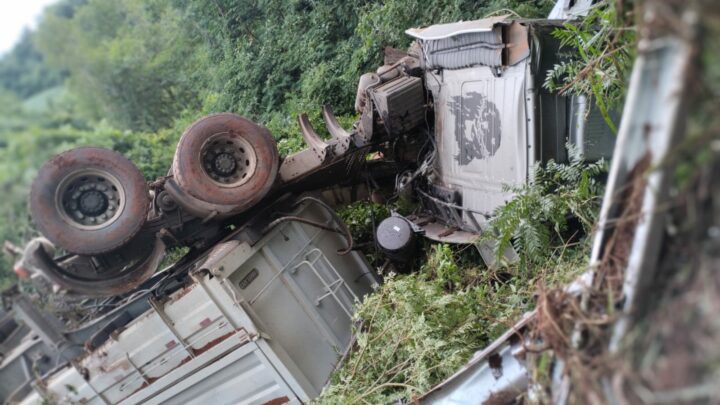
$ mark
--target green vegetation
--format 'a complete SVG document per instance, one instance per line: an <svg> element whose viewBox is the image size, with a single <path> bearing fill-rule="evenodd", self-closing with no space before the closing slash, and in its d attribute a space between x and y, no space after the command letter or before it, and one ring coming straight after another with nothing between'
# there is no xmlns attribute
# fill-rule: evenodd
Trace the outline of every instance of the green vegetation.
<svg viewBox="0 0 720 405"><path fill-rule="evenodd" d="M534 298L538 285L559 286L571 281L586 269L590 249L588 236L598 211L603 188L596 178L605 170L605 162L584 163L575 150L571 150L572 160L567 164L549 162L545 167L536 167L534 184L518 188L516 197L497 212L489 234L499 235L498 252L512 240L521 258L520 262L501 268L487 269L473 246L452 247L444 244L427 245L427 255L411 274L401 275L390 273L378 290L357 307L355 332L356 344L317 402L322 404L389 403L421 394L458 369L472 354L499 336L524 313L535 306ZM372 227L368 218L371 212L379 222L390 210L377 204L358 203L340 212L357 236L366 240ZM570 226L573 218L578 225Z"/></svg>
<svg viewBox="0 0 720 405"><path fill-rule="evenodd" d="M50 67L44 63L43 55L34 47L35 33L26 30L19 41L10 52L0 59L0 89L11 92L21 98L26 98L58 85L62 84L65 75L60 70Z"/></svg>
<svg viewBox="0 0 720 405"><path fill-rule="evenodd" d="M562 29L555 30L553 35L561 41L561 48L566 54L567 60L555 66L549 73L544 84L546 88L566 94L587 95L594 100L609 127L616 133L617 129L610 113L620 107L625 95L626 83L634 56L635 31L633 25L632 2L623 2L605 1L591 9L588 15L579 23L566 23Z"/></svg>
<svg viewBox="0 0 720 405"><path fill-rule="evenodd" d="M538 166L534 168L532 184L507 189L516 196L504 206L499 208L491 220L491 226L494 231L486 234L485 239L489 242L497 242L495 250L499 260L506 248L511 245L519 252L525 252L520 257L523 267L544 262L559 249L564 249L570 244L577 242L578 236L589 234L596 221L600 205L603 186L596 178L607 169L606 161L602 160L592 163L585 163L578 149L568 144L569 164L559 164L551 160L544 167Z"/></svg>
<svg viewBox="0 0 720 405"><path fill-rule="evenodd" d="M351 404L356 403L383 404L420 395L437 383L453 373L476 352L508 329L521 314L533 307L533 296L540 281L554 286L568 281L584 270L587 248L584 243L582 248L568 250L567 256L550 259L531 276L514 273L490 271L478 264L480 260L468 251L454 251L449 245L435 245L428 254L427 263L418 272L407 275L392 274L385 279L385 283L359 307L357 313L358 325L354 331L356 345L317 402L323 404Z"/></svg>

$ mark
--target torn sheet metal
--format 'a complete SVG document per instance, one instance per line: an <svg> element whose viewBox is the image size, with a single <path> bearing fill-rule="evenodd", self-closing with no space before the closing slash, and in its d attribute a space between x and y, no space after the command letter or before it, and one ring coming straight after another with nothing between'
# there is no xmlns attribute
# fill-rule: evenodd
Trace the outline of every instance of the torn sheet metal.
<svg viewBox="0 0 720 405"><path fill-rule="evenodd" d="M506 21L509 15L500 16L470 21L465 21L443 24L438 24L423 28L412 28L405 31L406 34L412 37L426 41L444 39L464 34L490 32L496 24Z"/></svg>
<svg viewBox="0 0 720 405"><path fill-rule="evenodd" d="M638 294L654 276L661 246L665 217L662 207L670 198L668 194L669 182L675 166L668 159L685 132L685 113L689 71L693 52L691 43L676 37L665 37L650 41L646 40L639 42L639 54L632 75L617 146L600 215L599 230L594 241L590 262L596 267L601 262L607 237L615 226L619 212L619 197L630 185L633 171L645 164L649 169L644 177L645 184L642 206L635 230L624 274L623 293L623 311L615 326L614 334L610 345L612 350L616 349L627 327L628 317L635 307Z"/></svg>
<svg viewBox="0 0 720 405"><path fill-rule="evenodd" d="M510 402L527 390L528 378L525 362L526 351L524 333L534 316L534 312L527 314L512 328L482 351L478 353L460 370L417 400L417 404L449 405L468 404L505 404Z"/></svg>
<svg viewBox="0 0 720 405"><path fill-rule="evenodd" d="M510 66L520 62L530 56L529 48L530 44L527 27L516 21L508 21L506 16L501 16L473 21L435 25L421 29L411 29L406 31L407 34L417 39L422 49L425 68L430 69L459 69L479 65L495 67Z"/></svg>

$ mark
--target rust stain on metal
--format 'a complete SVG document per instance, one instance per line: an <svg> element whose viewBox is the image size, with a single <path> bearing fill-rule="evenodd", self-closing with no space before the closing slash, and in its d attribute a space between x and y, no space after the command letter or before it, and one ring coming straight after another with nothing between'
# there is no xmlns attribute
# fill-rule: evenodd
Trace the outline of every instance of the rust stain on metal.
<svg viewBox="0 0 720 405"><path fill-rule="evenodd" d="M117 369L121 369L127 371L132 367L126 358L123 358L118 361L109 365L101 364L98 367L99 370L104 373L109 373Z"/></svg>
<svg viewBox="0 0 720 405"><path fill-rule="evenodd" d="M97 356L97 352L90 356L85 359L86 363L92 360L97 360L101 362L98 368L99 371L103 373L108 373L118 368L121 368L126 371L131 368L127 359L123 359L106 368ZM197 349L191 348L194 356L197 356L207 351L236 333L238 331L232 331L212 340L202 347ZM129 397L140 391L164 376L168 373L165 373L163 375L155 377L145 376L145 381L140 387L125 398ZM174 370L191 361L194 357L187 356L176 366L167 372ZM165 345L168 349L177 346L177 342L174 340ZM214 362L219 360L219 358L212 361ZM284 403L289 401L279 402L277 403ZM125 378L122 375L120 379ZM173 342L172 346L169 345Z"/></svg>
<svg viewBox="0 0 720 405"><path fill-rule="evenodd" d="M169 298L169 302L174 302L179 300L186 295L192 291L197 285L198 284L193 283L187 287L182 289L177 292L172 294Z"/></svg>
<svg viewBox="0 0 720 405"><path fill-rule="evenodd" d="M279 405L291 402L287 396L283 396L283 397L276 398L266 402L261 405Z"/></svg>
<svg viewBox="0 0 720 405"><path fill-rule="evenodd" d="M198 268L205 268L211 271L216 268L219 263L223 259L241 243L236 240L228 240L230 241L223 242L217 245L211 249L206 259L202 263Z"/></svg>
<svg viewBox="0 0 720 405"><path fill-rule="evenodd" d="M176 368L178 368L183 365L187 363L192 360L192 358L191 356L187 356L182 360Z"/></svg>
<svg viewBox="0 0 720 405"><path fill-rule="evenodd" d="M150 207L146 199L147 192L143 191L147 186L141 173L129 160L119 153L105 149L93 147L83 147L74 149L57 155L42 167L32 185L30 196L30 207L33 219L43 235L56 244L72 252L87 254L97 254L110 251L126 243L139 232ZM70 174L89 167L101 169L127 182L122 185L128 187L122 220L118 220L101 229L90 232L69 225L60 214L56 202L56 189ZM90 250L89 245L94 246Z"/></svg>
<svg viewBox="0 0 720 405"><path fill-rule="evenodd" d="M129 397L147 387L170 372L190 362L194 357L187 356L176 366L161 376L157 377L146 377L146 381L136 390L127 397ZM191 349L195 357L207 351L237 332L238 331L232 331L209 342L204 346L198 349ZM267 403L279 404L283 404L290 401L285 396L285 400L282 402L269 402ZM221 359L221 357L212 361L212 363L216 362ZM284 398L279 398L272 401L282 400Z"/></svg>
<svg viewBox="0 0 720 405"><path fill-rule="evenodd" d="M509 390L507 391L500 391L492 393L490 395L484 403L484 404L489 405L503 405L511 403L523 392L516 390Z"/></svg>
<svg viewBox="0 0 720 405"><path fill-rule="evenodd" d="M141 386L137 389L125 397L121 399L123 399L123 400L130 397L136 393L147 387L159 379L159 377L146 377L145 380Z"/></svg>
<svg viewBox="0 0 720 405"><path fill-rule="evenodd" d="M460 229L456 227L450 227L448 228L439 234L437 235L440 237L446 237L454 233Z"/></svg>
<svg viewBox="0 0 720 405"><path fill-rule="evenodd" d="M194 355L199 355L207 351L213 347L220 343L232 335L236 333L236 331L232 331L217 338L212 340L202 347L197 349L192 349Z"/></svg>

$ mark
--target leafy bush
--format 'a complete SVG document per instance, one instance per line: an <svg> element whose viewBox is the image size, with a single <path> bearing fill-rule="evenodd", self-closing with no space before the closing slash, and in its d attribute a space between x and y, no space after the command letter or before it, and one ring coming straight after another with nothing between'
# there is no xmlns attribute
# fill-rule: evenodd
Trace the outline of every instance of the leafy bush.
<svg viewBox="0 0 720 405"><path fill-rule="evenodd" d="M562 29L556 29L553 33L561 42L561 47L568 49L565 53L567 60L555 66L547 75L544 87L564 94L585 95L590 96L595 102L609 127L616 132L616 127L611 117L611 112L619 106L624 98L627 78L634 58L634 49L635 33L632 27L632 14L626 10L631 10L632 6L626 3L604 0L593 6L589 14L580 23L572 22L566 23Z"/></svg>
<svg viewBox="0 0 720 405"><path fill-rule="evenodd" d="M357 242L367 242L373 240L374 225L376 226L379 222L388 217L390 213L387 207L383 205L366 201L358 201L354 203L339 209L338 213L341 218L347 225L354 238Z"/></svg>
<svg viewBox="0 0 720 405"><path fill-rule="evenodd" d="M544 262L559 249L564 249L569 239L576 239L580 236L588 234L596 221L604 184L598 180L598 176L608 168L605 161L586 163L577 147L568 144L569 164L557 163L551 160L544 167L539 165L534 168L532 182L518 187L505 188L516 196L505 205L497 209L490 223L492 232L486 233L485 239L496 243L495 247L496 254L501 257L504 250L512 244L521 257L522 267L532 264L540 264ZM578 220L580 227L571 235L565 234L572 219Z"/></svg>
<svg viewBox="0 0 720 405"><path fill-rule="evenodd" d="M450 292L444 287L461 277L461 270L455 263L453 251L446 245L436 245L429 256L429 263L419 273L405 276L389 275L382 286L359 306L356 313L357 326L354 331L356 345L339 372L334 375L331 383L316 402L324 404L387 403L400 399L407 399L423 392L454 371L479 347L488 341L482 322L482 312L479 307L484 289L476 288L460 289Z"/></svg>
<svg viewBox="0 0 720 405"><path fill-rule="evenodd" d="M498 242L497 249L498 254L511 242L524 259L510 268L492 270L483 267L472 247L452 247L440 244L432 245L425 261L417 273L403 275L389 274L383 284L357 308L354 334L356 342L343 364L317 402L322 404L385 403L410 399L424 392L454 372L477 350L496 338L523 312L534 306L533 296L538 283L554 286L567 282L585 269L589 247L588 239L577 239L570 245L564 236L573 218L578 220L580 232L589 233L596 220L602 187L597 178L606 168L605 162L586 163L577 148L569 147L570 163L561 164L551 161L535 168L533 184L508 189L516 194L504 207L498 209L490 225L495 234L487 238ZM369 203L356 203L340 212L358 236L372 233L369 218L377 206Z"/></svg>
<svg viewBox="0 0 720 405"><path fill-rule="evenodd" d="M236 111L266 122L277 112L292 116L302 111L298 106L312 112L325 103L331 104L339 115L351 114L357 81L361 74L375 69L382 64L383 47L407 48L411 40L404 32L408 28L438 23L479 18L504 8L513 9L525 17L538 17L546 15L552 5L552 0L446 0L434 2L406 0L344 2L297 0L272 0L261 4L223 0L214 1L211 7L203 0L176 0L195 34L204 39L211 49L211 62L208 67L213 79L213 91L220 95L210 109Z"/></svg>
<svg viewBox="0 0 720 405"><path fill-rule="evenodd" d="M107 119L114 127L139 131L152 131L172 126L177 116L185 109L199 110L206 73L199 69L206 60L206 49L184 29L182 14L167 0L144 1L140 0L114 1L94 0L73 5L71 14L66 12L67 0L50 8L44 15L36 35L36 43L49 65L70 73L69 84L76 96L82 113L93 120Z"/></svg>

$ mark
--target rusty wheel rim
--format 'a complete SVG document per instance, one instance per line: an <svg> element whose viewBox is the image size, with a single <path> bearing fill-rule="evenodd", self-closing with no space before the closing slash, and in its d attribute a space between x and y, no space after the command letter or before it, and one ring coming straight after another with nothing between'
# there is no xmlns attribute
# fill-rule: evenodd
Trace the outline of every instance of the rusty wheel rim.
<svg viewBox="0 0 720 405"><path fill-rule="evenodd" d="M96 169L88 169L73 172L63 178L58 186L56 194L56 206L62 219L71 226L83 230L95 230L104 228L110 225L120 217L125 205L126 193L124 188L117 178L107 171Z"/></svg>
<svg viewBox="0 0 720 405"><path fill-rule="evenodd" d="M222 132L211 136L202 144L200 155L203 170L209 177L212 182L222 187L237 187L247 182L255 171L257 159L254 149L251 144L241 137L230 132Z"/></svg>

